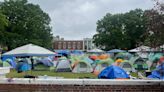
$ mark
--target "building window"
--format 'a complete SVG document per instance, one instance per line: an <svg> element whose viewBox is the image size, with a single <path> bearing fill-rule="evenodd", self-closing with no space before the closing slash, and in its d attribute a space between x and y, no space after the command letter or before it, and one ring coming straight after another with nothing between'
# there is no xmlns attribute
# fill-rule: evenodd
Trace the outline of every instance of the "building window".
<svg viewBox="0 0 164 92"><path fill-rule="evenodd" d="M71 42L68 42L68 49L71 49Z"/></svg>
<svg viewBox="0 0 164 92"><path fill-rule="evenodd" d="M76 42L73 42L73 49L76 49Z"/></svg>
<svg viewBox="0 0 164 92"><path fill-rule="evenodd" d="M79 41L77 44L77 49L80 49L81 47L81 43Z"/></svg>
<svg viewBox="0 0 164 92"><path fill-rule="evenodd" d="M58 42L58 49L61 49L61 42Z"/></svg>
<svg viewBox="0 0 164 92"><path fill-rule="evenodd" d="M63 42L63 49L66 49L66 42Z"/></svg>

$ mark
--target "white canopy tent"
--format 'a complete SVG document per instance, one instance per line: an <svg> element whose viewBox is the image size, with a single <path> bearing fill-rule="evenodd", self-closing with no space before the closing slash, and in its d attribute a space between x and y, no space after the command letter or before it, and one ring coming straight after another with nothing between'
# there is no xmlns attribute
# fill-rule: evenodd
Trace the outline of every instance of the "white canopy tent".
<svg viewBox="0 0 164 92"><path fill-rule="evenodd" d="M93 49L86 52L93 53L100 53L105 52L103 50L95 48L96 49Z"/></svg>
<svg viewBox="0 0 164 92"><path fill-rule="evenodd" d="M49 50L39 46L32 44L29 44L22 46L14 49L10 51L3 54L2 56L50 56L55 55L55 53Z"/></svg>
<svg viewBox="0 0 164 92"><path fill-rule="evenodd" d="M134 49L129 50L129 52L138 52L147 51L151 51L151 48L147 46L142 46L138 47Z"/></svg>

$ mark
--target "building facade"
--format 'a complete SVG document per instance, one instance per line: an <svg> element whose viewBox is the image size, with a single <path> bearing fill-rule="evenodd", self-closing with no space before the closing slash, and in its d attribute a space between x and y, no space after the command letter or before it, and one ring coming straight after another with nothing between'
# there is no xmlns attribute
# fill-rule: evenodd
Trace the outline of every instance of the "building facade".
<svg viewBox="0 0 164 92"><path fill-rule="evenodd" d="M56 50L68 49L71 50L81 50L86 51L90 50L94 48L94 46L92 38L85 38L82 40L64 40L64 38L59 38L61 37L57 36L55 38L54 36L53 43L53 48Z"/></svg>
<svg viewBox="0 0 164 92"><path fill-rule="evenodd" d="M83 46L83 40L57 40L59 41L55 41L54 44L54 49L57 50L65 49L74 50L83 50L84 49Z"/></svg>

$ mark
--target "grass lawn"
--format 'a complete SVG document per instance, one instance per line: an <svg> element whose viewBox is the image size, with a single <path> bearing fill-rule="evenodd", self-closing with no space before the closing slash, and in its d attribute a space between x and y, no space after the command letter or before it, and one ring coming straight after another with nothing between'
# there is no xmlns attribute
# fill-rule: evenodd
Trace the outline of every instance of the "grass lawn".
<svg viewBox="0 0 164 92"><path fill-rule="evenodd" d="M92 73L78 73L66 72L62 72L58 73L60 72L46 71L28 71L26 74L36 76L44 76L44 75L57 77L72 78L97 78L97 76L96 76ZM8 79L9 78L23 78L25 74L24 73L17 73L17 71L15 70L11 70L9 74L6 75Z"/></svg>

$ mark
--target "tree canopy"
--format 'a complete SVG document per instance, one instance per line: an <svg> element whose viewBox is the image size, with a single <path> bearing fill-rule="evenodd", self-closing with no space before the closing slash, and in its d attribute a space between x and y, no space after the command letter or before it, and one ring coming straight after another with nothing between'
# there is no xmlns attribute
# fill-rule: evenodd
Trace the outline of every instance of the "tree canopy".
<svg viewBox="0 0 164 92"><path fill-rule="evenodd" d="M132 10L129 12L122 14L113 14L113 15L109 13L102 19L97 21L97 34L95 34L93 38L95 43L98 47L104 48L106 50L117 48L120 49L130 49L135 47L140 44L142 44L143 40L144 40L144 36L140 34L142 34L146 31L145 28L145 19L144 12L140 9L135 9L137 10Z"/></svg>
<svg viewBox="0 0 164 92"><path fill-rule="evenodd" d="M125 13L119 14L113 14L107 13L102 19L98 20L97 25L97 35L96 33L93 37L95 45L103 49L107 50L116 48L119 49L132 49L139 46L144 45L146 45L152 47L159 47L159 46L164 44L164 40L163 42L164 36L164 3L163 3L158 0L152 0L156 2L156 4L153 9L144 11L140 9L131 10L131 11Z"/></svg>
<svg viewBox="0 0 164 92"><path fill-rule="evenodd" d="M3 15L7 17L6 18L8 21L8 27L7 25L4 31L6 32L5 37L6 38L3 42L2 44L6 46L8 46L9 49L13 49L14 48L25 44L30 43L36 44L47 48L51 47L52 37L50 23L50 18L47 13L44 12L39 6L40 5L35 5L27 2L27 0L6 0L0 4L0 10L1 10Z"/></svg>

